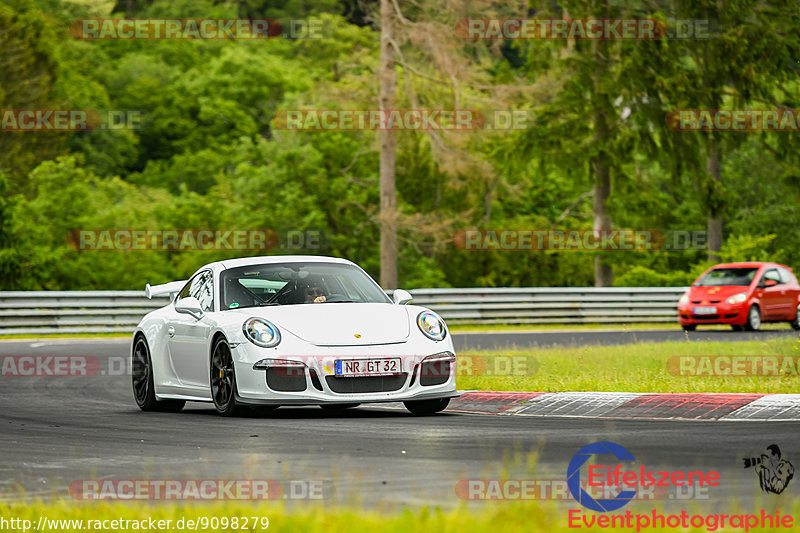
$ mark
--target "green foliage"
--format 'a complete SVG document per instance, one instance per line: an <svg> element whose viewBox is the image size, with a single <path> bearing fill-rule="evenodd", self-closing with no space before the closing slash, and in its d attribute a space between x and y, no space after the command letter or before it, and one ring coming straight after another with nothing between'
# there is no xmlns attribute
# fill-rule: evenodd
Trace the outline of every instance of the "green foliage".
<svg viewBox="0 0 800 533"><path fill-rule="evenodd" d="M673 287L687 286L694 282L698 276L691 272L669 271L665 272L661 271L657 271L642 265L636 265L625 271L625 273L618 278L617 283L619 286L642 287Z"/></svg>
<svg viewBox="0 0 800 533"><path fill-rule="evenodd" d="M70 2L57 0L0 0L0 108L137 110L144 118L140 129L98 130L71 134L0 132L0 289L128 289L184 277L207 261L251 253L239 251L76 251L66 238L75 229L246 229L311 230L324 232L328 247L318 252L350 258L378 275L378 136L370 131L291 132L275 127L275 111L297 109L376 109L379 32L367 23L378 3L346 0L304 1L244 0L238 3L203 1ZM734 134L714 136L722 151L722 183L710 181L705 170L708 134L670 131L663 118L669 109L718 106L799 107L799 39L792 17L767 16L793 7L738 0L734 3L677 1L666 15L627 3L609 6L572 0L560 3L573 16L719 18L724 32L710 42L669 40L565 43L560 41L494 42L435 39L468 13L430 0L401 5L406 17L422 24L421 30L398 22L398 39L410 68L398 64L397 106L530 109L533 118L524 130L446 134L398 132L397 182L400 217L400 284L407 288L431 286L593 286L592 252L484 252L456 250L450 239L458 229L592 229L592 164L602 155L612 168L612 192L607 206L616 228L704 231L709 209L722 210L726 240L721 254L724 260L768 259L800 267L800 176L797 172L796 134ZM70 38L66 24L80 17L122 16L130 6L132 17L223 17L321 18L325 29L322 39L273 39L266 41L83 41ZM618 285L686 285L708 266L703 250L606 253ZM538 17L557 16L550 1L530 5ZM513 8L486 1L474 5L516 17ZM598 53L609 55L600 66Z"/></svg>
<svg viewBox="0 0 800 533"><path fill-rule="evenodd" d="M742 234L738 234L730 237L724 244L719 256L723 262L756 261L770 261L774 257L774 253L771 249L772 242L777 238L777 234L772 234L757 236Z"/></svg>

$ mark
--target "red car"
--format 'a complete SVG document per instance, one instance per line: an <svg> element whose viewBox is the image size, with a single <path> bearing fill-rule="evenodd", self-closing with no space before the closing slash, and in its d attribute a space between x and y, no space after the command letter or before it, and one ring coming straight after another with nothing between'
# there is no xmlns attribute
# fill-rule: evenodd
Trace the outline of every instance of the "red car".
<svg viewBox="0 0 800 533"><path fill-rule="evenodd" d="M763 322L789 322L794 329L800 329L800 286L790 267L768 262L743 262L716 265L700 276L680 299L678 305L679 320L684 330L692 331L700 324L730 324L734 330L758 330Z"/></svg>

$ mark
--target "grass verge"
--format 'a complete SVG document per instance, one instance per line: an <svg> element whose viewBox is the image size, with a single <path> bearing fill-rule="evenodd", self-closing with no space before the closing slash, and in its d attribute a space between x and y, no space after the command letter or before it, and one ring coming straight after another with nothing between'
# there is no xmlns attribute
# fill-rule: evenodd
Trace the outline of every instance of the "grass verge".
<svg viewBox="0 0 800 533"><path fill-rule="evenodd" d="M788 337L761 341L725 342L682 342L648 343L617 346L592 346L568 348L520 349L497 351L465 351L459 354L462 360L472 359L480 362L470 374L465 365L459 366L457 382L459 390L534 391L547 392L576 391L613 391L659 393L698 393L702 392L731 393L800 393L800 369L796 366L780 375L770 376L683 376L670 374L667 364L672 356L752 356L756 355L781 356L778 360L792 359L796 365L800 352L800 340ZM525 361L513 368L514 359Z"/></svg>
<svg viewBox="0 0 800 533"><path fill-rule="evenodd" d="M566 507L536 502L485 502L486 506L479 510L460 508L448 511L424 507L413 510L382 512L378 510L358 510L317 506L288 510L280 505L258 505L241 503L185 504L155 504L125 502L78 504L66 501L56 501L51 503L15 504L0 504L0 514L4 518L28 520L34 531L38 526L40 517L46 517L51 527L43 527L38 531L139 531L143 528L126 527L124 523L114 528L101 528L87 527L88 521L123 520L170 520L173 527L153 531L235 531L244 529L216 527L186 527L179 529L174 526L182 519L185 526L189 520L197 521L214 517L231 519L237 516L241 521L246 517L265 517L269 519L268 528L246 528L250 531L317 532L333 533L368 532L372 533L429 531L440 533L462 533L492 531L517 533L539 531L558 533L577 530L568 526L568 509L581 509L578 505ZM704 527L682 529L682 531L744 531L744 527ZM800 506L795 502L787 509L782 509L782 515L790 514L797 518ZM580 516L596 520L607 515L583 510ZM83 520L81 524L60 524L53 528L53 520ZM759 511L730 509L726 514L751 513L760 516ZM643 528L642 531L675 531L675 528ZM653 512L651 508L631 511L647 516ZM686 512L690 514L706 514L709 510L696 509ZM748 531L777 531L781 530L752 527ZM657 510L665 515L677 514L681 512ZM636 526L624 530L637 531ZM583 530L591 529L581 524Z"/></svg>
<svg viewBox="0 0 800 533"><path fill-rule="evenodd" d="M602 330L623 331L658 330L671 331L683 331L677 322L625 323L613 323L547 324L461 324L448 322L448 328L453 333L478 333L511 332L566 331L570 332L587 330L592 331ZM761 325L761 330L775 330L790 331L791 329L787 323L781 322L777 323L765 323ZM699 326L698 331L731 331L731 327L727 325L717 324Z"/></svg>

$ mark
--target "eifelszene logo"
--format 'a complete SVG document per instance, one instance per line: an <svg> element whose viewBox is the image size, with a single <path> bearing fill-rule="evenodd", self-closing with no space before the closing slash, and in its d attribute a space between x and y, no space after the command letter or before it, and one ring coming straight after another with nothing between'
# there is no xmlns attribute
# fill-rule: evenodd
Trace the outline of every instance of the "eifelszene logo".
<svg viewBox="0 0 800 533"><path fill-rule="evenodd" d="M782 458L780 449L777 444L772 444L765 449L770 453L763 454L759 457L747 457L743 458L744 468L753 468L758 477L760 486L762 491L780 495L786 488L793 477L794 471L794 465L787 459Z"/></svg>
<svg viewBox="0 0 800 533"><path fill-rule="evenodd" d="M602 499L596 500L581 487L580 467L588 461L592 455L612 455L620 461L635 461L634 457L624 447L612 442L596 442L581 448L573 457L568 466L567 475L567 483L569 491L575 500L583 506L595 511L604 512L616 510L622 507L635 497L637 491L621 491L612 499Z"/></svg>
<svg viewBox="0 0 800 533"><path fill-rule="evenodd" d="M624 470L623 464L618 464L613 467L595 464L588 466L588 487L621 487L626 490L621 490L612 498L595 499L581 487L581 467L593 456L611 456L620 462L635 462L634 456L620 445L612 442L604 441L590 444L580 449L573 457L568 466L567 475L567 486L573 498L584 507L599 512L607 512L619 509L636 497L636 487L701 486L718 486L720 482L719 472L715 471L704 472L700 471L685 472L679 471L659 471L649 470L642 463L638 469Z"/></svg>

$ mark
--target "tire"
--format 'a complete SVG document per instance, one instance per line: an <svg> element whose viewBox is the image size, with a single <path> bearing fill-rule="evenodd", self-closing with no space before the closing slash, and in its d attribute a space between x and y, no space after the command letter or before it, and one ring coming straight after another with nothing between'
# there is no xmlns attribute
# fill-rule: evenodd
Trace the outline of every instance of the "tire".
<svg viewBox="0 0 800 533"><path fill-rule="evenodd" d="M210 384L212 400L217 411L221 416L230 417L237 416L243 413L243 408L236 401L236 384L235 371L229 345L225 338L221 337L213 344L210 363Z"/></svg>
<svg viewBox="0 0 800 533"><path fill-rule="evenodd" d="M732 330L738 332L740 332L744 330L744 326L740 325L731 325Z"/></svg>
<svg viewBox="0 0 800 533"><path fill-rule="evenodd" d="M324 414L329 415L337 415L342 414L345 410L358 407L361 403L349 403L347 404L323 404L319 406L322 408Z"/></svg>
<svg viewBox="0 0 800 533"><path fill-rule="evenodd" d="M684 331L695 331L697 326L698 325L693 324L691 325L683 325L682 327Z"/></svg>
<svg viewBox="0 0 800 533"><path fill-rule="evenodd" d="M747 321L744 326L745 330L750 331L758 331L762 323L760 309L758 305L752 305L748 311Z"/></svg>
<svg viewBox="0 0 800 533"><path fill-rule="evenodd" d="M404 402L405 407L414 415L429 415L437 413L444 410L449 404L451 398L442 398L442 399L411 401Z"/></svg>
<svg viewBox="0 0 800 533"><path fill-rule="evenodd" d="M800 330L800 306L799 304L796 310L794 321L790 322L791 327L796 330Z"/></svg>
<svg viewBox="0 0 800 533"><path fill-rule="evenodd" d="M138 406L142 411L178 412L185 406L185 401L179 400L168 400L160 401L155 397L152 361L147 341L143 335L138 335L134 341L132 355L132 385L134 397Z"/></svg>

